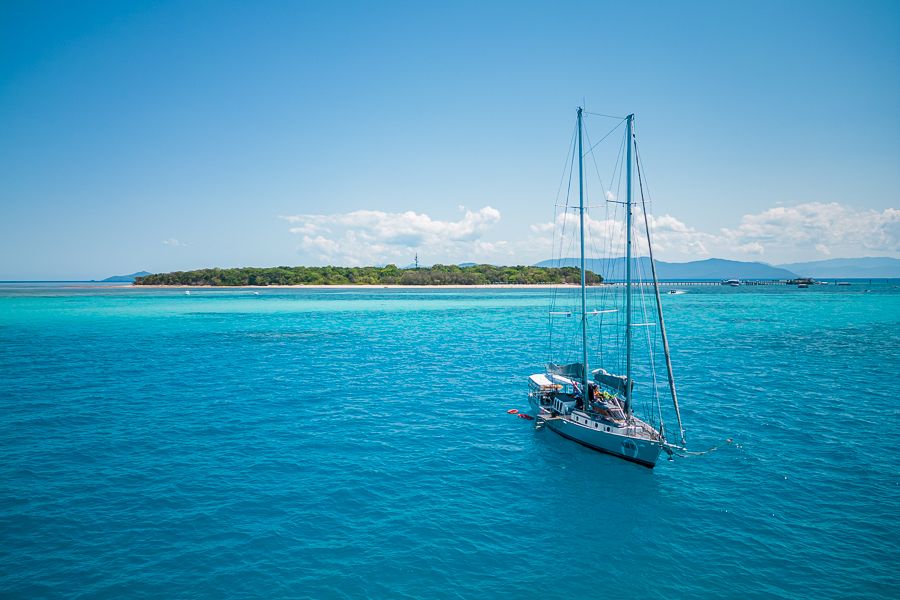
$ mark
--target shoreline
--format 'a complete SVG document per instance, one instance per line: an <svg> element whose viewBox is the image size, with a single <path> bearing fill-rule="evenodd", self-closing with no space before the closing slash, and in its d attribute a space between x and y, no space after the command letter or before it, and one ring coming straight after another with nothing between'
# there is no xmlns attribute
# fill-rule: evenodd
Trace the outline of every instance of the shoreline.
<svg viewBox="0 0 900 600"><path fill-rule="evenodd" d="M139 289L143 288L152 289L250 289L254 290L271 289L546 289L562 287L580 288L579 284L482 284L472 285L454 284L440 285L434 284L430 285L372 284L337 284L331 285L323 284L307 285L303 284L299 285L235 286L189 285L165 285L161 284L143 285L124 284L102 287L127 288Z"/></svg>

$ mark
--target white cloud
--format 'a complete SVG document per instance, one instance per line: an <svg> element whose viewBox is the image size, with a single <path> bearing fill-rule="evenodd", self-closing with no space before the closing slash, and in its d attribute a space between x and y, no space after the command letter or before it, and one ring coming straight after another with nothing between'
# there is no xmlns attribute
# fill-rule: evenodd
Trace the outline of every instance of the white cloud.
<svg viewBox="0 0 900 600"><path fill-rule="evenodd" d="M785 207L779 206L754 214L744 215L736 229L722 229L722 239L740 244L755 243L772 249L797 248L813 248L823 254L830 254L836 247L845 252L853 249L894 253L900 251L900 211L890 208L880 211L868 209L856 209L837 203L818 203L814 202Z"/></svg>
<svg viewBox="0 0 900 600"><path fill-rule="evenodd" d="M295 225L289 231L302 236L299 251L318 262L345 265L367 265L385 262L409 263L417 252L429 262L490 259L499 252L508 252L505 241L489 242L482 239L486 232L501 219L500 212L488 205L474 212L461 207L464 213L461 219L454 221L437 220L426 214L409 211L398 213L364 210L326 215L312 214L279 217Z"/></svg>
<svg viewBox="0 0 900 600"><path fill-rule="evenodd" d="M682 254L697 257L701 257L710 255L707 245L715 240L715 236L697 231L671 215L659 216L649 215L651 233L653 240L654 253ZM624 255L625 239L625 223L620 219L596 219L587 213L585 217L586 249L589 254L614 255ZM567 249L559 247L560 243L566 244L559 236L571 237L579 226L577 212L571 211L557 215L556 221L531 225L532 232L545 236L544 246L550 247L549 239L553 237L557 245L556 254L564 253ZM642 212L638 208L633 215L634 221L633 242L636 249L646 249L647 244ZM574 251L574 246L568 250Z"/></svg>
<svg viewBox="0 0 900 600"><path fill-rule="evenodd" d="M666 214L659 217L650 214L650 228L655 250L661 253L671 253L701 257L708 257L711 253L709 248L715 244L717 238L713 235L698 231L672 216ZM637 217L643 219L642 215L638 212Z"/></svg>
<svg viewBox="0 0 900 600"><path fill-rule="evenodd" d="M669 214L649 217L655 257L667 260L693 260L713 256L757 261L763 257L774 262L811 259L817 255L861 256L875 252L896 255L900 250L900 210L889 208L884 210L856 209L837 203L805 203L792 206L777 206L763 211L742 216L737 226L712 232L699 231ZM624 254L624 227L621 221L596 220L587 214L585 225L590 238L594 240L591 254L620 255ZM531 225L531 231L545 239L534 247L551 248L550 239L557 239L554 256L576 248L559 248L558 234L564 227L569 237L578 227L577 213L569 212L558 216L556 221ZM633 232L635 247L645 254L646 243L642 214L638 208L634 214L636 228Z"/></svg>
<svg viewBox="0 0 900 600"><path fill-rule="evenodd" d="M758 256L764 254L765 250L764 246L757 242L747 242L749 243L742 244L736 247L736 250L740 253L744 253L751 256Z"/></svg>
<svg viewBox="0 0 900 600"><path fill-rule="evenodd" d="M372 210L361 210L343 213L282 216L299 239L298 250L307 262L318 264L365 265L391 262L402 265L410 263L417 252L424 263L474 261L510 264L527 264L560 255L576 256L578 251L574 241L578 226L577 212L570 211L558 214L555 221L532 224L519 240L506 242L488 237L502 218L498 210L487 206L475 211L459 207L462 214L455 220L439 220L427 214L410 211L394 213ZM862 256L877 253L892 255L900 254L900 210L890 208L882 210L860 209L837 203L803 203L790 206L775 206L759 212L745 214L733 226L710 231L699 230L671 214L649 215L655 257L665 260L681 261L715 257L782 263L828 256ZM625 232L622 206L604 216L586 214L587 250L590 256L624 255ZM636 206L634 237L636 254L647 254L642 211ZM175 240L166 240L167 245L187 245ZM559 234L564 228L566 240L561 240Z"/></svg>
<svg viewBox="0 0 900 600"><path fill-rule="evenodd" d="M336 253L339 249L339 245L335 242L322 236L318 236L312 237L308 235L304 235L301 243L302 247L308 250L326 254Z"/></svg>
<svg viewBox="0 0 900 600"><path fill-rule="evenodd" d="M531 230L536 233L549 233L553 232L555 225L553 221L550 222L534 224L530 226Z"/></svg>
<svg viewBox="0 0 900 600"><path fill-rule="evenodd" d="M162 244L169 246L176 247L184 247L188 245L187 243L178 240L174 238L169 238L162 241Z"/></svg>

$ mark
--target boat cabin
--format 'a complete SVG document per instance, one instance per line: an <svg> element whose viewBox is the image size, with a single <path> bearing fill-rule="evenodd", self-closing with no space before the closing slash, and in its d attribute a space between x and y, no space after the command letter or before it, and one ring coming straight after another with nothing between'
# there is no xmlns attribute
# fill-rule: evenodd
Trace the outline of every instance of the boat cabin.
<svg viewBox="0 0 900 600"><path fill-rule="evenodd" d="M565 381L568 383L563 383L552 381L544 374L534 374L529 377L529 397L537 399L540 406L549 408L553 406L556 395L561 394L572 395L574 392L574 386L570 379Z"/></svg>
<svg viewBox="0 0 900 600"><path fill-rule="evenodd" d="M608 421L617 425L624 423L626 419L621 399L597 383L589 383L590 392L589 396L591 400L586 408L580 387L577 382L570 378L554 374L536 374L529 377L529 396L537 400L540 407L545 408L559 415L569 415L575 410L582 410L596 418Z"/></svg>

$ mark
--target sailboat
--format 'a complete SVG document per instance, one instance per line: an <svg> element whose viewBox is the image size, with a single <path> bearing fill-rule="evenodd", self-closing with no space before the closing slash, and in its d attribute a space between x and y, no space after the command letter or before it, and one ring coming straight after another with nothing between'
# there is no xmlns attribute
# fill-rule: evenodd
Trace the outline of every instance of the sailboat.
<svg viewBox="0 0 900 600"><path fill-rule="evenodd" d="M654 323L635 323L633 262L632 257L634 208L632 182L632 163L636 164L640 173L634 130L634 114L625 117L625 144L626 197L623 203L625 222L624 301L619 308L588 307L585 260L585 223L584 138L583 108L577 108L578 212L580 258L580 300L573 311L554 311L551 304L550 318L579 316L578 332L570 332L569 339L580 337L580 360L566 364L548 363L546 369L529 377L529 402L539 428L545 427L562 436L588 448L652 468L663 451L672 457L675 450L685 450L685 432L682 424L664 321L658 281L650 241L650 229L646 208L643 204L643 182L641 186L642 207L655 303ZM642 418L635 414L635 384L634 329L657 324L664 353L668 386L677 422L676 441L668 441L658 393L647 393L648 398L656 400L658 421L652 424L653 417ZM624 335L611 338L618 343L624 338L624 375L611 372L602 367L590 369L589 320L624 309ZM622 348L614 348L616 356L622 358ZM657 377L647 375L655 387ZM642 307L647 314L647 302ZM653 367L643 373L653 372Z"/></svg>

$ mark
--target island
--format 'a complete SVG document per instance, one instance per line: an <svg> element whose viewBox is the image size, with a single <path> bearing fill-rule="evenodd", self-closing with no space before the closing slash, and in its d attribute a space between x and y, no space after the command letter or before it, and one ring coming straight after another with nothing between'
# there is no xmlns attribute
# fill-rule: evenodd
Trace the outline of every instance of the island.
<svg viewBox="0 0 900 600"><path fill-rule="evenodd" d="M322 267L286 266L262 268L253 267L231 268L216 268L153 274L136 277L133 285L174 286L259 286L326 285L399 285L422 286L445 285L486 285L509 284L531 285L540 284L579 284L581 271L575 267L554 268L530 266L499 266L483 264L461 266L440 264L416 269L403 269L390 264L382 267L346 267L326 266ZM586 284L597 285L603 281L602 277L588 270L585 274Z"/></svg>

